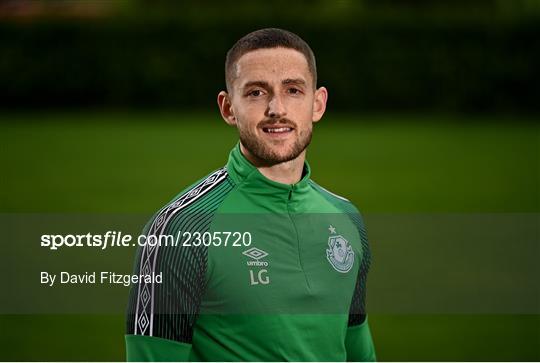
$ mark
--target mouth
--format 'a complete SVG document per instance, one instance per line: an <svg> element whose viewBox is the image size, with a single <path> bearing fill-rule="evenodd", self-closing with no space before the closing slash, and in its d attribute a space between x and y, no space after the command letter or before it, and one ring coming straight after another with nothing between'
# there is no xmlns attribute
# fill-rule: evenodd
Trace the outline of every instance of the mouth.
<svg viewBox="0 0 540 363"><path fill-rule="evenodd" d="M277 125L274 125L270 126L262 127L263 132L268 134L283 135L291 132L295 129L293 127L287 126Z"/></svg>

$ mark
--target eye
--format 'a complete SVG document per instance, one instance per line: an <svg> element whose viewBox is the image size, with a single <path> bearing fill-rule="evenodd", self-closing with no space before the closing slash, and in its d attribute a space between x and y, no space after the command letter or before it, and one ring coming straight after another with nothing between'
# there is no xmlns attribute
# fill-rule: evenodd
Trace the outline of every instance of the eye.
<svg viewBox="0 0 540 363"><path fill-rule="evenodd" d="M301 93L301 92L298 88L290 87L292 88L288 88L288 90L287 90L289 94L295 95Z"/></svg>
<svg viewBox="0 0 540 363"><path fill-rule="evenodd" d="M249 91L247 95L250 96L254 97L258 97L262 95L264 93L261 90L257 89Z"/></svg>

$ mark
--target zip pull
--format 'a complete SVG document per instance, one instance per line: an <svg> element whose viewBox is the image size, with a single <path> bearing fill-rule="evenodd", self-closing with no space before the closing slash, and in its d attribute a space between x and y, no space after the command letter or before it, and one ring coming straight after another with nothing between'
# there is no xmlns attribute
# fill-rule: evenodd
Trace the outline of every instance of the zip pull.
<svg viewBox="0 0 540 363"><path fill-rule="evenodd" d="M288 201L290 201L292 196L292 187L289 191L288 197Z"/></svg>

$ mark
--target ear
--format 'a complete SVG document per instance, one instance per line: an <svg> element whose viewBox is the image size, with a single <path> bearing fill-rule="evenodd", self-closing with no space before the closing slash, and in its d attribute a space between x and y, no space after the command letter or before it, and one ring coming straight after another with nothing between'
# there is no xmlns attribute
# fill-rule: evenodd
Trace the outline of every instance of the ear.
<svg viewBox="0 0 540 363"><path fill-rule="evenodd" d="M236 118L234 114L230 97L228 93L222 90L218 95L217 100L221 115L224 120L228 124L232 126L236 126Z"/></svg>
<svg viewBox="0 0 540 363"><path fill-rule="evenodd" d="M318 122L322 117L326 109L326 105L328 97L328 90L324 87L320 87L315 91L314 96L313 110L312 119L313 122Z"/></svg>

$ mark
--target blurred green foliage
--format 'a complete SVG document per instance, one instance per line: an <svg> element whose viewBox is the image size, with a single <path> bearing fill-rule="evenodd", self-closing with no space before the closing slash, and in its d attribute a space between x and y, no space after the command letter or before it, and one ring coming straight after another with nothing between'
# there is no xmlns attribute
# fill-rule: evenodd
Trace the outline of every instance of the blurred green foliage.
<svg viewBox="0 0 540 363"><path fill-rule="evenodd" d="M433 116L375 116L341 115L329 112L315 127L308 158L313 170L313 179L330 190L351 199L365 213L428 213L536 212L540 211L539 128L528 118L464 118ZM214 113L184 113L121 112L6 114L0 115L0 143L3 149L0 160L5 177L0 192L0 203L3 212L101 212L152 213L188 185L226 163L229 152L238 139L236 129L227 126L219 115L216 104Z"/></svg>

